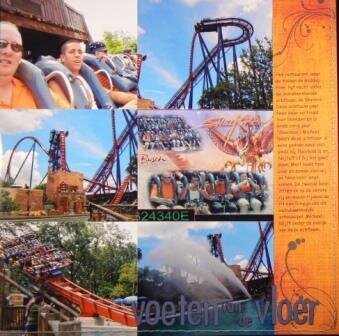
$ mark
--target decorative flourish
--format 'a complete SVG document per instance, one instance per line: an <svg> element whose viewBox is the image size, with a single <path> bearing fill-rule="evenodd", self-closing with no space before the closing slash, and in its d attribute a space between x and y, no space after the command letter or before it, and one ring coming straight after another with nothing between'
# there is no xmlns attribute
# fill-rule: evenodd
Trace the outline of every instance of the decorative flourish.
<svg viewBox="0 0 339 336"><path fill-rule="evenodd" d="M287 58L290 45L291 41L294 41L297 46L305 50L309 50L313 47L313 43L305 47L302 41L310 36L312 32L312 27L309 20L319 17L326 17L334 21L336 16L333 8L325 7L321 5L326 1L322 0L313 1L317 3L313 5L311 1L306 5L304 0L301 0L300 2L302 10L297 11L287 15L283 21L283 28L287 35L284 43L281 49L277 51L274 55L275 57L281 55L286 54L285 60L277 65L281 65ZM323 25L322 28L324 29L327 27Z"/></svg>
<svg viewBox="0 0 339 336"><path fill-rule="evenodd" d="M303 244L305 243L305 238L299 239L299 238L294 241L290 241L288 244L288 249L285 254L285 264L286 270L282 275L279 283L280 291L285 299L287 299L287 295L284 290L283 285L283 279L288 276L296 286L297 288L293 291L289 300L292 301L297 297L306 296L310 299L314 300L318 304L324 306L326 310L329 314L331 318L332 323L331 327L335 326L336 320L336 308L335 303L330 295L326 292L320 288L315 287L311 286L306 287L298 281L295 274L299 270L291 267L289 263L289 255ZM311 293L316 293L314 292L322 293L324 298L322 302Z"/></svg>

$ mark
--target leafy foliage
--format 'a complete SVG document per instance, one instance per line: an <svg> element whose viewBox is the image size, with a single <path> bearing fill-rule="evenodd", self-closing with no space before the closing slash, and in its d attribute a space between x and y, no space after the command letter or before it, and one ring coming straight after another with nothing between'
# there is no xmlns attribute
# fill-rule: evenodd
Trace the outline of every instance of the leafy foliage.
<svg viewBox="0 0 339 336"><path fill-rule="evenodd" d="M4 190L1 190L0 193L0 211L3 212L8 212L8 213L12 211L19 210L20 208L20 206L16 203L15 203L11 197L9 192Z"/></svg>
<svg viewBox="0 0 339 336"><path fill-rule="evenodd" d="M0 179L0 187L9 187L13 185L14 183L14 179L12 178L7 178L6 180L2 179Z"/></svg>
<svg viewBox="0 0 339 336"><path fill-rule="evenodd" d="M126 169L127 173L131 175L134 182L137 183L138 168L137 163L137 156L135 155L133 156L132 156L128 165Z"/></svg>
<svg viewBox="0 0 339 336"><path fill-rule="evenodd" d="M134 52L138 51L137 50L137 44L136 39L133 38L129 36L124 32L117 32L113 33L105 31L104 34L103 39L107 49L109 53L113 54L117 54L122 53L125 49L130 49Z"/></svg>
<svg viewBox="0 0 339 336"><path fill-rule="evenodd" d="M137 272L137 265L136 261L128 263L127 263L123 265L120 269L120 273L118 281L118 284L113 288L111 296L114 297L125 297L131 295L131 289L132 287L132 292L135 296L137 293L137 279L138 281Z"/></svg>
<svg viewBox="0 0 339 336"><path fill-rule="evenodd" d="M36 186L35 187L34 189L42 190L46 190L47 187L47 183L43 183L41 184L40 184Z"/></svg>
<svg viewBox="0 0 339 336"><path fill-rule="evenodd" d="M76 282L88 290L105 297L112 297L114 287L121 285L124 290L123 292L126 296L135 294L135 286L133 282L129 283L122 273L126 271L125 265L136 263L137 257L137 250L135 244L131 243L126 243L126 233L113 224L108 230L102 225L95 223L91 224L82 222L75 223L69 222L64 222L56 225L44 224L40 227L40 234L43 241L50 242L59 248L72 254L73 265L69 270L67 275L71 280ZM132 270L128 270L128 274L132 278ZM135 268L134 274L136 278L137 272Z"/></svg>
<svg viewBox="0 0 339 336"><path fill-rule="evenodd" d="M201 108L218 109L272 109L273 104L272 87L272 42L267 37L262 40L256 40L252 48L252 53L248 50L243 50L240 57L239 72L233 64L227 71L227 80L222 81L214 88L204 91L199 103Z"/></svg>

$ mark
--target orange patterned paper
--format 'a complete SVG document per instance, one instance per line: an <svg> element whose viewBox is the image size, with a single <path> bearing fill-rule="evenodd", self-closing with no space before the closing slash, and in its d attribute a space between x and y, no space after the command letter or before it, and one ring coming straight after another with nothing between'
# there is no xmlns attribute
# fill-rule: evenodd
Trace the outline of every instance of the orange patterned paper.
<svg viewBox="0 0 339 336"><path fill-rule="evenodd" d="M338 161L337 130L336 7L335 0L274 0L273 26L274 40L274 110L275 140L274 175L275 197L275 282L277 290L277 314L280 314L275 327L277 333L294 334L339 334L337 319L338 299L336 295L338 287L336 263L338 238L337 221L337 183Z"/></svg>

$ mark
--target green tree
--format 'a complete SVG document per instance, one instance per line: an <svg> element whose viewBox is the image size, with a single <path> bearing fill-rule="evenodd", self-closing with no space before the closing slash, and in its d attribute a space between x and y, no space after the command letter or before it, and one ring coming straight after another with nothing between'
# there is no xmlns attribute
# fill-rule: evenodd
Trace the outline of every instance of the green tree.
<svg viewBox="0 0 339 336"><path fill-rule="evenodd" d="M125 49L130 49L134 52L138 51L137 50L137 44L136 39L133 38L129 36L124 32L123 31L119 32L113 32L115 33L105 31L104 33L103 40L109 53L113 54L117 54L122 53Z"/></svg>
<svg viewBox="0 0 339 336"><path fill-rule="evenodd" d="M9 213L12 211L19 210L20 208L20 206L16 203L15 203L11 197L9 192L4 190L1 190L0 193L0 211Z"/></svg>
<svg viewBox="0 0 339 336"><path fill-rule="evenodd" d="M272 109L273 104L272 81L272 42L267 37L262 40L257 39L252 47L252 53L248 50L243 49L240 58L239 71L232 65L227 71L228 79L221 82L214 88L204 91L199 101L200 108L219 109Z"/></svg>
<svg viewBox="0 0 339 336"><path fill-rule="evenodd" d="M114 298L121 297L125 297L133 295L137 295L137 263L134 261L124 264L120 269L120 273L117 285L115 285L111 292L111 296Z"/></svg>
<svg viewBox="0 0 339 336"><path fill-rule="evenodd" d="M137 156L135 155L133 156L132 156L130 161L126 169L127 173L131 175L134 182L137 183L138 168L137 163Z"/></svg>
<svg viewBox="0 0 339 336"><path fill-rule="evenodd" d="M46 190L47 186L47 183L44 183L40 184L34 187L34 189L42 190Z"/></svg>
<svg viewBox="0 0 339 336"><path fill-rule="evenodd" d="M14 183L14 182L13 178L10 177L5 180L6 179L0 179L0 187L9 187L13 185Z"/></svg>
<svg viewBox="0 0 339 336"><path fill-rule="evenodd" d="M72 266L66 271L66 275L73 281L78 283L85 288L99 295L110 297L112 289L118 284L122 265L137 261L137 250L135 244L126 242L127 234L116 226L112 224L109 229L105 228L103 224L79 222L65 222L57 225L42 224L40 228L40 234L43 241L50 242L62 250L70 252L73 262Z"/></svg>
<svg viewBox="0 0 339 336"><path fill-rule="evenodd" d="M199 101L199 105L203 108L214 109L232 109L237 108L235 102L235 93L234 84L231 82L222 81L215 87L211 89L204 91L202 96ZM228 79L233 78L231 75Z"/></svg>
<svg viewBox="0 0 339 336"><path fill-rule="evenodd" d="M151 268L150 270L149 266L145 266L144 268L138 268L138 280L141 281L141 280L146 281L150 279L151 272Z"/></svg>
<svg viewBox="0 0 339 336"><path fill-rule="evenodd" d="M141 260L143 256L142 250L143 249L139 248L137 250L137 256L138 260Z"/></svg>

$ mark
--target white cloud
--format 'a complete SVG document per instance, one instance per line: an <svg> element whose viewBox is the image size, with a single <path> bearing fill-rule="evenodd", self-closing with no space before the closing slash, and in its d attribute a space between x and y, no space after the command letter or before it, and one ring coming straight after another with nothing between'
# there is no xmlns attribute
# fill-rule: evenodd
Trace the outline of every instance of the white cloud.
<svg viewBox="0 0 339 336"><path fill-rule="evenodd" d="M174 74L167 70L163 67L155 63L150 63L150 67L162 77L171 87L175 88L179 88L181 85L182 84L180 80Z"/></svg>
<svg viewBox="0 0 339 336"><path fill-rule="evenodd" d="M88 162L79 162L75 163L72 163L73 167L74 166L90 167L94 165L93 164Z"/></svg>
<svg viewBox="0 0 339 336"><path fill-rule="evenodd" d="M163 1L161 0L149 0L150 3L157 4L159 4Z"/></svg>
<svg viewBox="0 0 339 336"><path fill-rule="evenodd" d="M248 259L244 258L245 259L242 259L235 263L238 265L240 265L240 267L242 270L246 269L246 268L248 264Z"/></svg>
<svg viewBox="0 0 339 336"><path fill-rule="evenodd" d="M232 260L237 261L244 259L245 256L241 254L236 254L238 255L234 256Z"/></svg>
<svg viewBox="0 0 339 336"><path fill-rule="evenodd" d="M245 17L254 25L255 35L260 37L272 35L272 0L227 0L222 1L218 0L181 0L181 3L189 7L193 7L202 3L212 9L211 18L230 17Z"/></svg>
<svg viewBox="0 0 339 336"><path fill-rule="evenodd" d="M200 3L204 2L209 6L216 5L218 10L221 10L216 14L219 14L215 17L225 17L220 13L227 13L227 16L230 17L241 12L246 13L251 12L257 9L265 0L229 0L225 1L215 0L181 0L182 3L187 6L192 7Z"/></svg>
<svg viewBox="0 0 339 336"><path fill-rule="evenodd" d="M29 185L31 171L32 157L32 151L28 157L19 174L15 182L15 185L25 186L25 184ZM13 156L11 163L11 168L10 172L12 178L14 178L28 153L23 151L16 151ZM38 153L35 153L33 169L32 180L32 187L40 183L43 177L39 170ZM12 150L8 150L0 157L1 167L1 177L4 178L5 176L7 167Z"/></svg>
<svg viewBox="0 0 339 336"><path fill-rule="evenodd" d="M263 0L240 0L240 6L242 6L244 12L251 12L257 10L257 9L263 2Z"/></svg>
<svg viewBox="0 0 339 336"><path fill-rule="evenodd" d="M87 181L83 180L83 187L85 191L90 184L91 186L91 183Z"/></svg>
<svg viewBox="0 0 339 336"><path fill-rule="evenodd" d="M242 17L245 15L248 21L253 24L254 28L254 35L261 38L264 36L272 36L272 0L230 0L226 1L210 0L216 4L215 17Z"/></svg>
<svg viewBox="0 0 339 336"><path fill-rule="evenodd" d="M142 35L146 33L145 29L138 25L137 29L138 33L138 35Z"/></svg>
<svg viewBox="0 0 339 336"><path fill-rule="evenodd" d="M200 2L202 1L200 0L181 0L183 4L188 5L186 6L192 7L199 3Z"/></svg>
<svg viewBox="0 0 339 336"><path fill-rule="evenodd" d="M218 41L218 35L214 32L208 32L203 34L204 38L207 43L209 48L212 48L216 45Z"/></svg>
<svg viewBox="0 0 339 336"><path fill-rule="evenodd" d="M259 272L267 273L268 270L267 269L262 263L259 268Z"/></svg>
<svg viewBox="0 0 339 336"><path fill-rule="evenodd" d="M81 146L83 151L93 155L94 156L101 159L105 158L107 154L107 150L103 149L99 144L88 139L85 139L82 135L73 133L72 135L73 135L72 139L73 141Z"/></svg>
<svg viewBox="0 0 339 336"><path fill-rule="evenodd" d="M161 90L145 89L144 92L147 93L154 93L162 95L166 93L165 92Z"/></svg>
<svg viewBox="0 0 339 336"><path fill-rule="evenodd" d="M36 130L42 128L42 124L44 120L53 116L53 112L50 110L45 110L38 109L34 110L0 110L0 118L1 122L0 127L0 132L4 134L13 134L21 132L28 132Z"/></svg>
<svg viewBox="0 0 339 336"><path fill-rule="evenodd" d="M224 230L232 230L234 227L233 223L229 222L206 222L202 221L200 222L161 222L163 223L155 222L143 222L139 223L139 238L143 238L152 236L161 239L167 239L171 237L183 237L187 238L189 236L188 231L191 230L197 231L203 229L210 229L221 228Z"/></svg>
<svg viewBox="0 0 339 336"><path fill-rule="evenodd" d="M268 0L232 0L224 1L210 0L210 2L214 2L218 5L217 7L219 11L219 15L220 17L220 13L227 13L227 16L230 17L235 14L252 12L258 9L259 6L263 4L263 3Z"/></svg>

